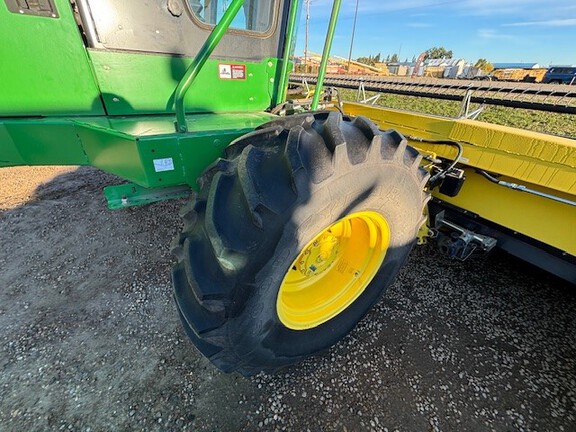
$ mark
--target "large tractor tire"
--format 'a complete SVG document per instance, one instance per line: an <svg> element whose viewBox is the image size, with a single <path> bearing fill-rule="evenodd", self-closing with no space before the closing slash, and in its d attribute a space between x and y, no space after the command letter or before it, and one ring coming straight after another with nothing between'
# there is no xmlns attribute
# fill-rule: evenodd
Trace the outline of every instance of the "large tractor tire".
<svg viewBox="0 0 576 432"><path fill-rule="evenodd" d="M229 145L223 158L214 163L200 179L201 192L184 210L185 228L174 246L178 261L173 271L175 296L186 332L199 350L223 371L252 375L261 371L270 372L331 346L347 334L367 312L391 283L411 250L424 219L423 210L428 197L424 190L428 173L419 167L421 158L399 133L392 131L382 132L368 119L361 117L351 119L334 112L321 112L283 118L264 125Z"/></svg>

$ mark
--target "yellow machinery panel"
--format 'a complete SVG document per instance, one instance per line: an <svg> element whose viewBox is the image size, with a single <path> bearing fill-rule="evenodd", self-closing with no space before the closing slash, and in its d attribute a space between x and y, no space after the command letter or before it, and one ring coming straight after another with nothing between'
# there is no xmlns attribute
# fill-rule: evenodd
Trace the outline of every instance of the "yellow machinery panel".
<svg viewBox="0 0 576 432"><path fill-rule="evenodd" d="M465 168L466 180L459 194L453 199L433 190L433 196L465 211L473 213L491 222L560 250L569 255L576 256L576 206L506 188L491 182L477 173L477 168L497 176L499 180L522 185L539 192L574 202L576 198L576 140L470 120L452 119L353 103L344 103L344 112L353 115L362 115L371 119L383 129L393 128L404 134L434 140L447 140L460 142L464 149L460 165ZM423 152L430 152L452 160L456 155L456 149L450 146L417 142L409 143Z"/></svg>

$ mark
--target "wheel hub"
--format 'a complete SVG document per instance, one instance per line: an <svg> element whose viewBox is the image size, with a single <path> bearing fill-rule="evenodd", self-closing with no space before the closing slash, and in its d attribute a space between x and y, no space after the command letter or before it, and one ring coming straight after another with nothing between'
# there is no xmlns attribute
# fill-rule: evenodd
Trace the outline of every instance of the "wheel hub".
<svg viewBox="0 0 576 432"><path fill-rule="evenodd" d="M284 278L278 294L277 305L277 313L282 323L289 328L299 330L313 328L331 319L343 311L362 294L382 264L389 242L390 234L388 223L378 212L358 212L345 217L316 235L302 250L292 264Z"/></svg>
<svg viewBox="0 0 576 432"><path fill-rule="evenodd" d="M338 238L332 235L330 231L326 232L322 237L315 241L307 248L302 252L296 265L298 270L302 275L307 277L318 276L331 267L338 257L340 240Z"/></svg>

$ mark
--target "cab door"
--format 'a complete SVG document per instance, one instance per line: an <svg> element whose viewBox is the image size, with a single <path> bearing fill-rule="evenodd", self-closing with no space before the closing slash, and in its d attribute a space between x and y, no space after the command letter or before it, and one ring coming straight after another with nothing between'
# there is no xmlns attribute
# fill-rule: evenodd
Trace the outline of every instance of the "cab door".
<svg viewBox="0 0 576 432"><path fill-rule="evenodd" d="M230 2L222 0L159 0L143 2L139 0L79 0L78 6L91 60L107 113L111 115L170 113L174 111L173 94L180 79ZM248 0L187 94L186 107L187 112L211 112L262 111L271 105L275 92L274 86L283 49L282 45L289 1L279 0Z"/></svg>

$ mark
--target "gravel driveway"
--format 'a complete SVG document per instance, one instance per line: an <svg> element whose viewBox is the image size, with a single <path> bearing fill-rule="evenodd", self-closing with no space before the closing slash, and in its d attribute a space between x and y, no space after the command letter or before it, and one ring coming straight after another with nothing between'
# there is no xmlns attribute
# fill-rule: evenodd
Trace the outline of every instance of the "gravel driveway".
<svg viewBox="0 0 576 432"><path fill-rule="evenodd" d="M441 258L430 245L415 249L409 262L386 296L349 336L329 351L272 376L260 375L251 379L221 373L197 353L182 331L172 299L169 244L180 228L178 212L183 200L114 212L107 210L100 188L120 180L90 168L13 168L0 170L0 431L74 430L79 431L143 430L234 431L274 430L307 431L576 431L576 287L501 253L460 263Z"/></svg>

